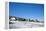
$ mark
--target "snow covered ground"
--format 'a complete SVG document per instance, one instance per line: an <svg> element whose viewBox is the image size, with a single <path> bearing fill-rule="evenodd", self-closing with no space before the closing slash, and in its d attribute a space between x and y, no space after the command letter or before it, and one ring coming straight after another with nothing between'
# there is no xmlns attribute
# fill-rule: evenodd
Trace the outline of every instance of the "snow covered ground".
<svg viewBox="0 0 46 31"><path fill-rule="evenodd" d="M9 24L9 28L11 29L20 28L33 28L36 27L34 28L39 27L43 27L44 25L44 23L32 22L26 22L18 21L14 21L14 24Z"/></svg>

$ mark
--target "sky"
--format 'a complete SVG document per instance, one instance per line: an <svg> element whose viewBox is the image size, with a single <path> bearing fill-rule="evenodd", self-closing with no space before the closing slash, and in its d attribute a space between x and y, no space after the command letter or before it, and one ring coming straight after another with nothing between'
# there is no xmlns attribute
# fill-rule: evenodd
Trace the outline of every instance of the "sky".
<svg viewBox="0 0 46 31"><path fill-rule="evenodd" d="M17 17L29 19L29 18L32 19L36 19L40 21L43 21L44 19L44 4L40 4L30 3L21 3L13 2L9 2L9 16L16 16Z"/></svg>

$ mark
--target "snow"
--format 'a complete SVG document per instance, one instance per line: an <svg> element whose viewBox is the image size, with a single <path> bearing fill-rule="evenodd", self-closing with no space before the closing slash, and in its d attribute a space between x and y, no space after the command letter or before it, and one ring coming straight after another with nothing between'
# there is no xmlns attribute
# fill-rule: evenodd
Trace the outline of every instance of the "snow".
<svg viewBox="0 0 46 31"><path fill-rule="evenodd" d="M27 22L15 21L15 23L13 24L9 24L9 28L11 29L20 28L28 28L39 27L43 27L44 25L44 23L40 23L34 22Z"/></svg>

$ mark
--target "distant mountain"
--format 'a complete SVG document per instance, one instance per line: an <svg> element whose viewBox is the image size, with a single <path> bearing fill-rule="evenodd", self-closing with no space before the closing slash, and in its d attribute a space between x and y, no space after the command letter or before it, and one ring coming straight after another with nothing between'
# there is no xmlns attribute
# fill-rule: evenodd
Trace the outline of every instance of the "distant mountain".
<svg viewBox="0 0 46 31"><path fill-rule="evenodd" d="M11 20L15 20L16 22L16 20L21 21L26 21L26 19L24 18L17 17L13 16L9 16L10 21ZM13 19L14 18L16 19Z"/></svg>
<svg viewBox="0 0 46 31"><path fill-rule="evenodd" d="M35 22L39 22L43 23L45 21L38 21L37 19L33 20L35 19L27 19L14 16L9 16L9 20L12 21L24 21Z"/></svg>

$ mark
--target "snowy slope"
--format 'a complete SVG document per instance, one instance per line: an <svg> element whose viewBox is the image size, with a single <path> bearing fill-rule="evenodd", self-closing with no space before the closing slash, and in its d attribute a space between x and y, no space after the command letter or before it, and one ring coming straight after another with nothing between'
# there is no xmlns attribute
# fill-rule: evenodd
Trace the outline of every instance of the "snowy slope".
<svg viewBox="0 0 46 31"><path fill-rule="evenodd" d="M9 24L9 28L13 29L16 28L28 28L39 27L43 27L44 25L44 23L40 23L34 22L24 22L18 21L14 21L14 24Z"/></svg>

